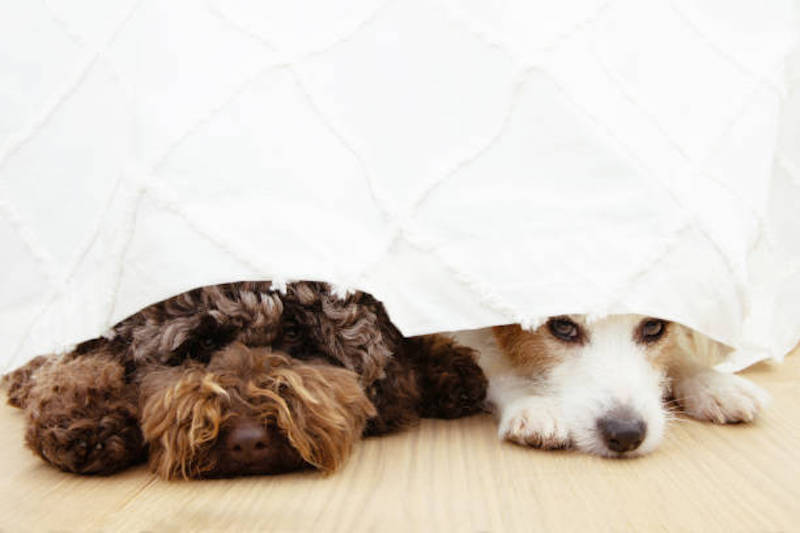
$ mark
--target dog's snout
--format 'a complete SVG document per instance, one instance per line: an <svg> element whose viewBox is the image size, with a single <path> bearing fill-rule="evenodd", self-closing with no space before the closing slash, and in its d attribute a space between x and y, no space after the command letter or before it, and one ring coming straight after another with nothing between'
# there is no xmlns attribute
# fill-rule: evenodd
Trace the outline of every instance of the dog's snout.
<svg viewBox="0 0 800 533"><path fill-rule="evenodd" d="M606 417L598 421L598 427L603 437L605 444L609 450L620 453L632 451L639 447L645 438L646 432L646 423L640 419L636 418L626 418Z"/></svg>
<svg viewBox="0 0 800 533"><path fill-rule="evenodd" d="M228 434L225 443L227 450L230 457L241 463L254 463L264 459L270 453L269 446L269 435L265 428L256 422L245 418L238 419Z"/></svg>

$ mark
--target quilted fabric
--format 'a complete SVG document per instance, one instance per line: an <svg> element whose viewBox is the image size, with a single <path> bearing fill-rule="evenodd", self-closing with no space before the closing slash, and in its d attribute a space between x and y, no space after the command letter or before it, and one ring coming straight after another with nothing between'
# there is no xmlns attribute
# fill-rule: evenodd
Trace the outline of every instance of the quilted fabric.
<svg viewBox="0 0 800 533"><path fill-rule="evenodd" d="M638 312L679 320L739 349L733 365L785 353L800 337L800 66L796 48L799 9L793 0L579 0L561 1L397 0L303 1L7 0L0 11L0 369L93 335L147 304L199 285L244 279L321 279L374 293L407 335L519 321L531 326L551 314Z"/></svg>

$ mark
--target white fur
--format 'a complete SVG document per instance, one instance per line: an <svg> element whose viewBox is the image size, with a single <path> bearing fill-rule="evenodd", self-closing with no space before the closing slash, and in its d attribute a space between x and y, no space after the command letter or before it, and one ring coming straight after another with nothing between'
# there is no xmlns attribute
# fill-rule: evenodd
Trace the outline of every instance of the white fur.
<svg viewBox="0 0 800 533"><path fill-rule="evenodd" d="M694 418L719 423L752 422L760 410L769 400L767 393L750 381L735 375L721 373L712 369L704 369L687 375L673 384L672 390L675 397L685 412Z"/></svg>
<svg viewBox="0 0 800 533"><path fill-rule="evenodd" d="M546 396L539 396L527 395L515 399L509 402L503 410L499 422L498 436L502 439L509 440L520 444L548 448L556 448L567 447L570 443L570 432L567 420L558 402Z"/></svg>
<svg viewBox="0 0 800 533"><path fill-rule="evenodd" d="M649 346L635 341L634 331L645 317L637 315L614 315L589 322L579 317L572 317L583 326L589 340L584 344L566 345L555 366L546 371L521 375L496 343L491 328L453 333L457 340L479 351L479 363L489 379L488 401L494 406L499 423L498 436L517 443L549 448L571 446L586 452L607 456L631 456L649 453L660 444L668 416L662 400L670 387L677 400L688 414L696 418L720 423L752 420L767 400L766 393L750 382L738 376L720 373L712 368L725 354L723 346L678 324L670 324L671 331L665 346ZM608 449L598 427L599 420L621 410L646 423L646 436L637 449L622 454ZM654 364L655 350L668 350L662 356L663 365Z"/></svg>

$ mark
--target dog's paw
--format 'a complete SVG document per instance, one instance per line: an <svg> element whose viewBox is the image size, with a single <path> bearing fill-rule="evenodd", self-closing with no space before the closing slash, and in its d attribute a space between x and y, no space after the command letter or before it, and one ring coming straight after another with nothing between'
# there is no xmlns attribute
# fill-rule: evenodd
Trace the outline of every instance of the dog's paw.
<svg viewBox="0 0 800 533"><path fill-rule="evenodd" d="M684 377L673 384L672 391L675 398L685 412L694 418L721 424L753 421L759 412L769 401L769 395L762 389L753 383L737 375L718 372L714 370L708 370Z"/></svg>
<svg viewBox="0 0 800 533"><path fill-rule="evenodd" d="M141 459L144 448L143 438L137 424L135 413L119 409L102 412L98 409L91 413L71 413L65 412L41 414L29 417L26 438L27 445L47 462L65 471L81 474L110 474L120 470Z"/></svg>
<svg viewBox="0 0 800 533"><path fill-rule="evenodd" d="M83 474L108 474L124 468L141 457L144 445L137 417L138 406L135 385L127 383L124 378L124 367L113 359L102 356L84 356L74 359L66 358L38 370L25 404L27 423L25 438L27 446L46 461L63 470Z"/></svg>
<svg viewBox="0 0 800 533"><path fill-rule="evenodd" d="M502 439L525 445L550 449L568 447L570 438L568 430L561 420L560 410L550 402L539 397L528 397L516 401L503 410L499 426L498 436Z"/></svg>

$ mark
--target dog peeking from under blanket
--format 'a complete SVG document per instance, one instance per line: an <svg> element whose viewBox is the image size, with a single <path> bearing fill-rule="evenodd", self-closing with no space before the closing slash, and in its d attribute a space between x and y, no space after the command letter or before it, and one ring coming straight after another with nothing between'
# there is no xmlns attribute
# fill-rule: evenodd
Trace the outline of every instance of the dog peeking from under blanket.
<svg viewBox="0 0 800 533"><path fill-rule="evenodd" d="M488 384L470 349L438 335L404 338L390 320L381 303L366 293L358 292L339 298L325 282L292 282L281 293L268 282L243 282L195 289L150 306L115 325L107 335L83 343L64 355L39 356L6 376L9 403L25 410L27 446L45 461L65 471L83 474L110 474L149 458L150 467L164 478L195 478L277 473L312 467L330 473L344 462L358 438L390 432L414 423L419 417L457 418L481 411Z"/></svg>
<svg viewBox="0 0 800 533"><path fill-rule="evenodd" d="M696 419L722 424L753 421L768 399L766 392L742 377L717 371L712 366L722 361L729 351L725 346L681 324L642 315L614 315L592 321L582 315L553 316L534 331L525 330L517 324L454 333L456 340L479 351L479 363L489 379L488 402L493 406L499 422L498 437L520 444L543 448L572 448L608 457L628 457L645 454L655 449L661 442L666 423L677 409Z"/></svg>

